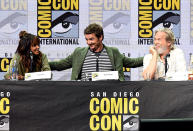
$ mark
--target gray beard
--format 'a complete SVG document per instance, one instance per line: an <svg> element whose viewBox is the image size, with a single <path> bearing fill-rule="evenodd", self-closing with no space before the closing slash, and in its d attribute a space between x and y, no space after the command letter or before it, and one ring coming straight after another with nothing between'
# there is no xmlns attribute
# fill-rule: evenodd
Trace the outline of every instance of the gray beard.
<svg viewBox="0 0 193 131"><path fill-rule="evenodd" d="M166 51L166 47L160 47L157 51L157 52L160 56L162 54Z"/></svg>

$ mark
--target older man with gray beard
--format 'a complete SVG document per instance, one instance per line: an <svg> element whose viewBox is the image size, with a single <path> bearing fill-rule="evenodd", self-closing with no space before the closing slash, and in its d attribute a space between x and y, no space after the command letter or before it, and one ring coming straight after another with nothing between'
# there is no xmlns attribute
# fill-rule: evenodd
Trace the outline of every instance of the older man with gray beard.
<svg viewBox="0 0 193 131"><path fill-rule="evenodd" d="M167 77L175 77L176 74L183 74L183 76L186 72L186 63L183 51L181 49L174 47L174 43L175 39L173 32L168 28L163 28L155 31L154 40L154 46L151 46L150 49L150 53L152 54L149 54L144 57L143 64L143 77L145 80L158 79L164 79ZM181 79L184 80L184 78Z"/></svg>

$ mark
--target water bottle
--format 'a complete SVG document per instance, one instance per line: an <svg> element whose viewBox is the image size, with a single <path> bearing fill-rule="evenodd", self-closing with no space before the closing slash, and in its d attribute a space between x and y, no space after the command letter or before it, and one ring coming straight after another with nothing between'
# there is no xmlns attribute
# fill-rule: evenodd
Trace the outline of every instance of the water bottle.
<svg viewBox="0 0 193 131"><path fill-rule="evenodd" d="M13 62L12 71L12 75L11 73L12 77L12 80L18 80L18 74L17 61L15 59Z"/></svg>
<svg viewBox="0 0 193 131"><path fill-rule="evenodd" d="M131 68L127 68L129 67L125 68L127 67L123 67L124 77L125 77L125 81L130 81L131 79ZM127 57L130 57L130 53L129 52ZM125 56L125 53L122 54Z"/></svg>
<svg viewBox="0 0 193 131"><path fill-rule="evenodd" d="M189 61L188 72L188 80L193 80L193 56L191 52L190 55Z"/></svg>

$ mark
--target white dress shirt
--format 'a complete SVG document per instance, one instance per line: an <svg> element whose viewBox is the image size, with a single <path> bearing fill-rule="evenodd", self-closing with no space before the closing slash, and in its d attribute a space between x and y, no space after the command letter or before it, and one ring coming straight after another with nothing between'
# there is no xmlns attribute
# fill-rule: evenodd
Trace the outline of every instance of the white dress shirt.
<svg viewBox="0 0 193 131"><path fill-rule="evenodd" d="M165 78L171 78L171 80L176 80L174 79L182 80L186 80L187 75L186 77L187 72L186 67L186 63L183 51L182 50L178 48L174 48L174 49L170 51L170 57L167 57L168 67L167 65L168 70L165 77L165 66L162 60L161 60L159 55L158 55L156 71L155 74L154 79ZM152 54L146 54L143 60L143 70L147 68L152 58Z"/></svg>

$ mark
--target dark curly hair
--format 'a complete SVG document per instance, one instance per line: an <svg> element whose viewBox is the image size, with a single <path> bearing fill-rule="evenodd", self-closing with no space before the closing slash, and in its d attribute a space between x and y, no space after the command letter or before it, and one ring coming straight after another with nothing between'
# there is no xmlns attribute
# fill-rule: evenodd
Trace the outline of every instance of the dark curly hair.
<svg viewBox="0 0 193 131"><path fill-rule="evenodd" d="M30 47L35 45L39 45L40 47L40 39L36 36L26 32L27 31L21 31L19 34L19 39L20 37L18 48L17 46L16 54L17 52L20 56L20 63L22 63L25 69L25 72L29 72L30 68L31 59L30 58L30 51L31 51ZM33 60L33 65L34 65L40 69L42 65L42 54L41 51L38 55L34 55Z"/></svg>

